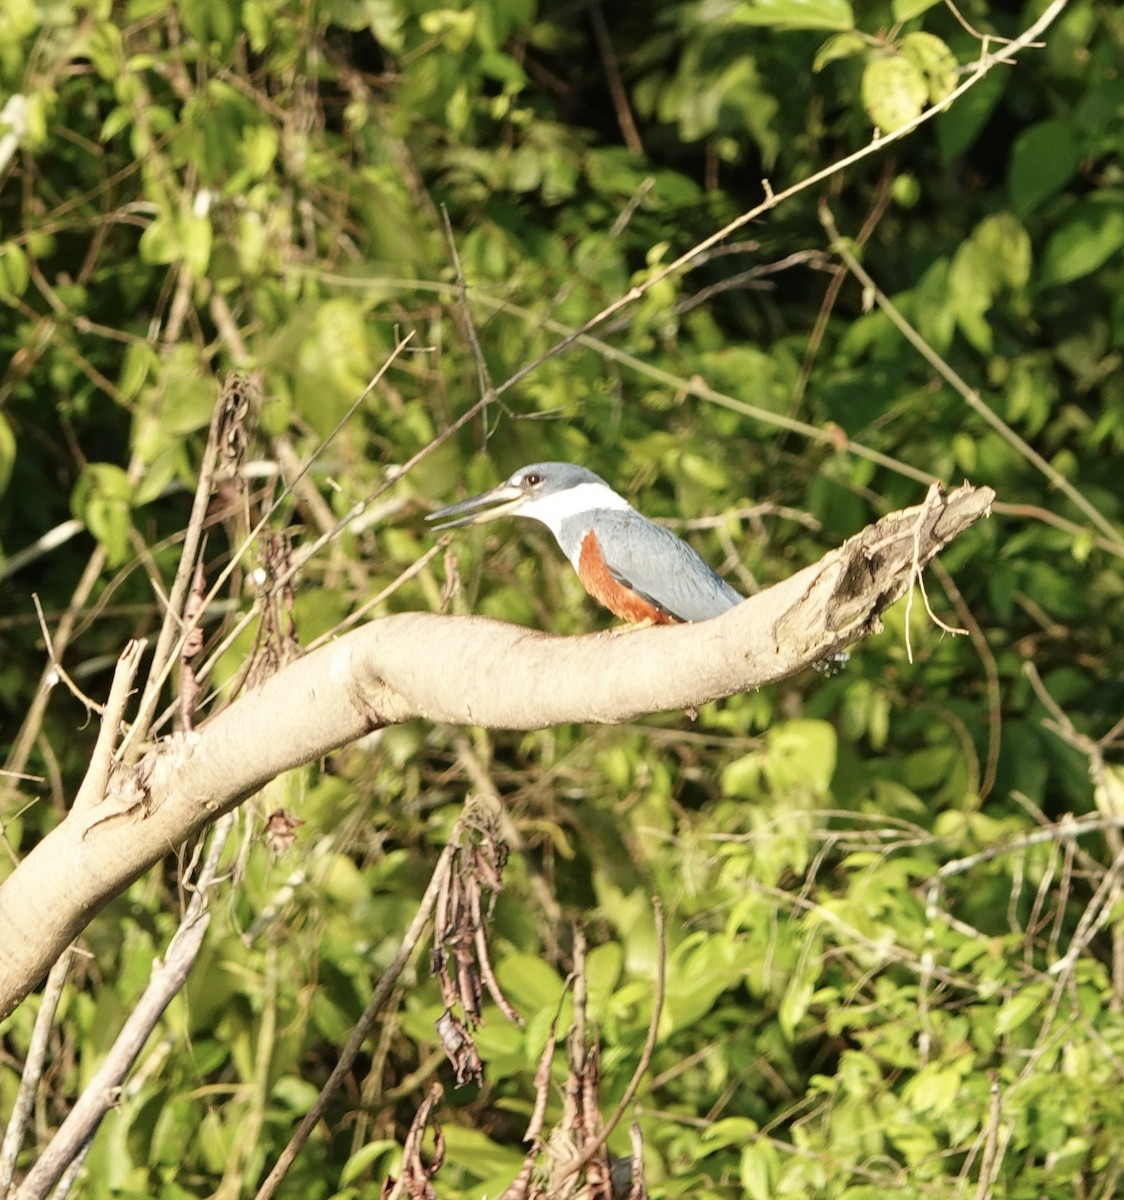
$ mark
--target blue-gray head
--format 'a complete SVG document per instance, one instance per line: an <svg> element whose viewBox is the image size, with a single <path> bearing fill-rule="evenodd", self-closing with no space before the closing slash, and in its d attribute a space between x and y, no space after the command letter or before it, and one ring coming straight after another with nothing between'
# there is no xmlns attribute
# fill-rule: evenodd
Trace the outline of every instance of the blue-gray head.
<svg viewBox="0 0 1124 1200"><path fill-rule="evenodd" d="M517 515L532 518L545 524L557 535L563 521L582 512L609 509L622 510L631 508L628 502L611 489L602 478L584 467L562 462L542 462L520 468L501 485L477 496L437 511L425 518L441 530L490 521L502 516Z"/></svg>

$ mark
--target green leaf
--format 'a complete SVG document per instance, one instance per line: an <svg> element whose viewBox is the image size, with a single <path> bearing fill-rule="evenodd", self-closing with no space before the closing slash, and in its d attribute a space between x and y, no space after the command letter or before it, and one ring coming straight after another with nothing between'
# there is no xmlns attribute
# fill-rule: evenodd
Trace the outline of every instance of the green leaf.
<svg viewBox="0 0 1124 1200"><path fill-rule="evenodd" d="M874 59L865 66L862 78L861 91L863 105L873 124L885 133L893 132L917 118L923 109L929 96L929 87L923 75L914 63L902 57L883 56Z"/></svg>
<svg viewBox="0 0 1124 1200"><path fill-rule="evenodd" d="M700 1141L705 1145L716 1147L728 1145L745 1145L760 1131L756 1122L746 1117L722 1118L707 1125L702 1129Z"/></svg>
<svg viewBox="0 0 1124 1200"><path fill-rule="evenodd" d="M166 442L163 446L146 465L146 469L136 488L132 503L134 508L138 509L158 498L175 477L177 470L182 464L184 449L182 443L176 441Z"/></svg>
<svg viewBox="0 0 1124 1200"><path fill-rule="evenodd" d="M737 6L730 18L732 22L756 26L768 26L786 29L821 29L844 30L854 27L853 11L848 0L746 0Z"/></svg>
<svg viewBox="0 0 1124 1200"><path fill-rule="evenodd" d="M1078 168L1081 152L1071 126L1063 120L1049 119L1030 126L1015 139L1008 163L1007 186L1012 206L1020 216L1026 216L1059 191L1072 179Z"/></svg>
<svg viewBox="0 0 1124 1200"><path fill-rule="evenodd" d="M563 993L563 982L556 972L538 957L517 954L506 956L497 968L497 975L502 989L516 1007L525 1013L556 1007Z"/></svg>
<svg viewBox="0 0 1124 1200"><path fill-rule="evenodd" d="M356 1179L384 1157L395 1153L398 1148L397 1143L390 1139L378 1139L365 1144L347 1159L340 1174L339 1184L342 1188Z"/></svg>
<svg viewBox="0 0 1124 1200"><path fill-rule="evenodd" d="M817 794L824 794L829 790L835 769L838 739L835 729L827 721L807 720L790 720L769 730L767 738L766 774L773 788L780 793L805 789Z"/></svg>
<svg viewBox="0 0 1124 1200"><path fill-rule="evenodd" d="M776 1194L776 1183L778 1171L778 1154L772 1143L763 1137L746 1146L742 1153L740 1167L742 1187L751 1200L773 1200Z"/></svg>
<svg viewBox="0 0 1124 1200"><path fill-rule="evenodd" d="M921 185L916 175L911 172L904 172L895 175L891 188L891 193L895 204L904 209L912 209L918 204L922 197Z"/></svg>
<svg viewBox="0 0 1124 1200"><path fill-rule="evenodd" d="M150 376L158 371L160 364L160 359L154 348L145 342L135 341L130 343L125 352L117 383L118 389L123 399L129 401L135 399Z"/></svg>
<svg viewBox="0 0 1124 1200"><path fill-rule="evenodd" d="M812 70L817 73L832 62L862 54L867 50L867 41L856 31L851 30L831 36L818 49L813 60Z"/></svg>
<svg viewBox="0 0 1124 1200"><path fill-rule="evenodd" d="M815 984L818 977L818 969L807 969L791 979L778 1010L778 1023L790 1042L794 1040L796 1028L805 1015L815 990Z"/></svg>
<svg viewBox="0 0 1124 1200"><path fill-rule="evenodd" d="M998 1012L995 1023L996 1032L1001 1035L1013 1032L1038 1012L1042 1011L1045 997L1042 987L1029 987L1005 1002Z"/></svg>
<svg viewBox="0 0 1124 1200"><path fill-rule="evenodd" d="M179 238L174 221L162 215L158 215L141 235L138 248L141 261L156 265L167 265L176 261L179 253Z"/></svg>
<svg viewBox="0 0 1124 1200"><path fill-rule="evenodd" d="M13 298L23 295L28 285L30 277L28 259L24 249L15 242L8 242L0 246L0 295Z"/></svg>
<svg viewBox="0 0 1124 1200"><path fill-rule="evenodd" d="M83 521L87 528L103 547L112 566L118 566L128 558L129 550L131 487L128 477L121 468L109 463L91 463L84 468L75 486L71 499L71 508L74 516Z"/></svg>
<svg viewBox="0 0 1124 1200"><path fill-rule="evenodd" d="M1020 292L1030 280L1032 261L1032 247L1030 237L1023 225L1012 214L1001 212L984 218L972 232L972 240L980 249L982 254L991 261L990 276L993 282L993 293L1004 291Z"/></svg>
<svg viewBox="0 0 1124 1200"><path fill-rule="evenodd" d="M623 965L624 954L622 946L616 941L592 948L587 957L586 973L588 990L592 1002L603 1007L610 994L618 985Z"/></svg>
<svg viewBox="0 0 1124 1200"><path fill-rule="evenodd" d="M909 34L902 38L899 47L901 54L921 72L927 83L930 103L938 103L954 90L959 65L952 52L944 41L930 33L918 32Z"/></svg>
<svg viewBox="0 0 1124 1200"><path fill-rule="evenodd" d="M940 0L892 0L891 9L895 21L904 22L915 18L942 1Z"/></svg>
<svg viewBox="0 0 1124 1200"><path fill-rule="evenodd" d="M522 1162L523 1152L508 1145L501 1146L479 1130L443 1122L443 1134L450 1159L471 1176L479 1179L505 1172L515 1173Z"/></svg>
<svg viewBox="0 0 1124 1200"><path fill-rule="evenodd" d="M957 1099L966 1074L970 1071L974 1063L974 1054L962 1054L951 1062L939 1060L922 1067L906 1086L903 1092L903 1097L917 1113L945 1114L953 1106Z"/></svg>
<svg viewBox="0 0 1124 1200"><path fill-rule="evenodd" d="M134 119L133 114L127 106L120 105L110 110L103 123L99 135L99 140L103 143L107 142L117 135L130 127Z"/></svg>
<svg viewBox="0 0 1124 1200"><path fill-rule="evenodd" d="M464 53L471 43L476 29L477 15L473 10L462 11L446 8L424 12L420 19L420 27L427 34L439 39L447 51L459 55Z"/></svg>
<svg viewBox="0 0 1124 1200"><path fill-rule="evenodd" d="M15 435L10 424L4 415L0 412L0 495L6 492L10 481L15 460L17 445Z"/></svg>
<svg viewBox="0 0 1124 1200"><path fill-rule="evenodd" d="M1124 193L1107 190L1076 204L1048 242L1043 256L1041 279L1044 284L1053 285L1072 282L1093 272L1124 246Z"/></svg>
<svg viewBox="0 0 1124 1200"><path fill-rule="evenodd" d="M998 296L1009 293L1019 294L1029 281L1032 254L1029 234L1011 214L1001 213L984 219L956 252L948 273L948 292L954 308L960 330L980 353L991 353L993 342L991 329L985 318Z"/></svg>
<svg viewBox="0 0 1124 1200"><path fill-rule="evenodd" d="M256 125L246 130L243 134L240 145L240 153L249 178L259 179L266 175L276 159L280 141L278 132L272 127L267 125Z"/></svg>
<svg viewBox="0 0 1124 1200"><path fill-rule="evenodd" d="M753 751L727 764L722 773L721 782L723 795L747 798L755 798L760 795L764 780L765 757L760 751Z"/></svg>
<svg viewBox="0 0 1124 1200"><path fill-rule="evenodd" d="M9 0L4 6L3 17L0 23L0 31L6 38L15 39L33 34L40 25L42 18L36 5L30 0Z"/></svg>
<svg viewBox="0 0 1124 1200"><path fill-rule="evenodd" d="M1105 816L1114 820L1124 817L1124 768L1117 766L1105 766L1094 789L1094 799L1097 809Z"/></svg>

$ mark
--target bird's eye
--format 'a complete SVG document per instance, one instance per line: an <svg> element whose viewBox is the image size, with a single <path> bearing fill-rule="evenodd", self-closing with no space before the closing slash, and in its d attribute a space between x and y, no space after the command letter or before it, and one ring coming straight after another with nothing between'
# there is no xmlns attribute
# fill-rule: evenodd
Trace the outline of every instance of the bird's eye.
<svg viewBox="0 0 1124 1200"><path fill-rule="evenodd" d="M523 478L524 485L525 484L532 487L539 485L542 481L542 476L534 472L526 474Z"/></svg>

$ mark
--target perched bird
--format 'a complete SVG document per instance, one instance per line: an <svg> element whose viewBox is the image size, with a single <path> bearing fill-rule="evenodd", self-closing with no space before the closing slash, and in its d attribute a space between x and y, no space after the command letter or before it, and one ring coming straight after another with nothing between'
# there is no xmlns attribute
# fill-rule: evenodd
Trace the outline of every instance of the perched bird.
<svg viewBox="0 0 1124 1200"><path fill-rule="evenodd" d="M695 622L715 617L735 606L744 598L716 574L693 549L669 531L645 518L596 474L577 465L547 461L523 467L498 487L465 501L444 508L427 517L440 530L489 521L505 515L527 516L549 527L588 593L622 620L633 624Z"/></svg>

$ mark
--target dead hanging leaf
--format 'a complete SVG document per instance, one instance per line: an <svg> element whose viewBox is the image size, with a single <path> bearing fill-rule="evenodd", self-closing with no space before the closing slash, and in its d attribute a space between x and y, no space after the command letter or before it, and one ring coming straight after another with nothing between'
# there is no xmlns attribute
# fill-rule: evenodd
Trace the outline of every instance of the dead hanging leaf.
<svg viewBox="0 0 1124 1200"><path fill-rule="evenodd" d="M251 664L247 674L247 685L259 685L289 662L299 657L301 653L294 616L295 599L291 581L292 553L291 538L286 534L262 530L259 534L260 583L259 602L261 618Z"/></svg>
<svg viewBox="0 0 1124 1200"><path fill-rule="evenodd" d="M502 885L502 875L508 852L492 820L484 820L465 831L447 876L440 882L434 917L434 945L431 954L431 971L440 981L445 1011L437 1023L438 1035L456 1073L458 1086L470 1079L481 1079L482 1068L471 1034L482 1021L482 995L486 992L509 1020L522 1025L522 1017L502 993L492 967L487 940L487 926Z"/></svg>
<svg viewBox="0 0 1124 1200"><path fill-rule="evenodd" d="M443 1087L435 1082L415 1115L403 1147L402 1174L398 1179L388 1175L381 1192L381 1200L396 1200L400 1197L406 1197L410 1200L437 1200L432 1181L444 1162L445 1146L440 1126L436 1119L430 1120L433 1108L443 1094ZM422 1159L422 1146L426 1125L432 1123L434 1150L428 1166Z"/></svg>
<svg viewBox="0 0 1124 1200"><path fill-rule="evenodd" d="M567 1041L568 1077L563 1092L563 1110L558 1124L544 1137L545 1116L552 1089L552 1068L557 1041L557 1014L552 1025L534 1077L535 1101L524 1139L530 1145L519 1171L498 1200L648 1200L643 1175L643 1142L638 1124L630 1127L631 1154L610 1157L605 1142L634 1097L639 1081L650 1064L664 993L665 938L662 911L656 902L654 910L659 954L655 997L647 1042L624 1098L607 1122L602 1119L600 1105L600 1044L590 1038L586 1015L585 940L580 927L574 934L574 967L570 980L573 990L573 1021ZM411 1183L407 1183L407 1164L413 1160L404 1150L403 1180L396 1191L389 1180L381 1200L396 1200L404 1194L412 1200L437 1200L430 1184L435 1168L416 1165ZM469 1032L452 1012L446 1011L437 1024L444 1047L455 1065L474 1053ZM464 896L452 878L441 886L439 905L448 915ZM413 1133L422 1126L420 1109L405 1148L413 1154L421 1136ZM438 946L434 952L435 960L449 958Z"/></svg>
<svg viewBox="0 0 1124 1200"><path fill-rule="evenodd" d="M201 559L195 565L192 583L184 605L183 617L188 630L180 650L180 673L179 694L181 722L184 730L189 731L195 729L195 711L200 689L192 661L204 648L204 635L199 623L205 607L205 580L203 563Z"/></svg>
<svg viewBox="0 0 1124 1200"><path fill-rule="evenodd" d="M253 406L260 404L260 389L257 378L235 374L226 380L221 398L222 406L220 432L218 442L221 461L227 473L236 476L245 456L247 440L247 422Z"/></svg>
<svg viewBox="0 0 1124 1200"><path fill-rule="evenodd" d="M622 1191L626 1200L647 1200L646 1186L643 1175L643 1142L641 1128L635 1121L630 1127L631 1154L629 1159L619 1159L614 1162L612 1179L614 1200L621 1200ZM624 1182L618 1175L617 1165L624 1162L628 1164L627 1182L628 1186L627 1192L623 1192Z"/></svg>
<svg viewBox="0 0 1124 1200"><path fill-rule="evenodd" d="M277 808L267 816L264 832L267 844L273 858L279 858L290 849L295 839L296 831L304 822L292 815L282 808Z"/></svg>
<svg viewBox="0 0 1124 1200"><path fill-rule="evenodd" d="M599 1045L590 1041L586 1021L585 940L580 928L574 935L574 969L570 979L573 987L574 1021L567 1042L569 1072L563 1093L563 1112L557 1125L544 1137L544 1118L551 1089L551 1071L556 1043L556 1021L552 1026L535 1075L535 1103L524 1140L531 1143L519 1172L498 1200L648 1200L643 1178L643 1146L638 1125L632 1125L630 1156L608 1156L605 1141L622 1110L617 1111L607 1126L601 1117L599 1099L600 1072ZM657 917L662 957L662 921ZM640 1069L647 1069L648 1053L642 1057Z"/></svg>
<svg viewBox="0 0 1124 1200"><path fill-rule="evenodd" d="M461 583L457 559L451 548L446 548L443 558L444 578L439 605L443 612L461 589Z"/></svg>
<svg viewBox="0 0 1124 1200"><path fill-rule="evenodd" d="M469 1031L451 1010L447 1009L435 1024L442 1047L454 1069L456 1086L460 1087L471 1081L481 1083L483 1078L483 1065Z"/></svg>

